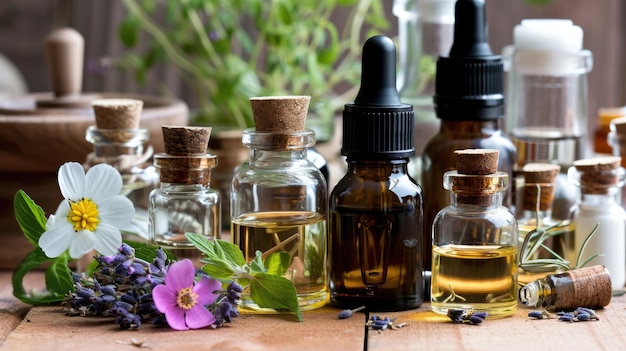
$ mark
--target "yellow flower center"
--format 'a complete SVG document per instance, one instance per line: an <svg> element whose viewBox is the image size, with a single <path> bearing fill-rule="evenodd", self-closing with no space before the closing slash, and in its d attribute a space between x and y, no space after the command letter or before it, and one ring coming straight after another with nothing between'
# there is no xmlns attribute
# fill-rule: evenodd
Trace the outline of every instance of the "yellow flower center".
<svg viewBox="0 0 626 351"><path fill-rule="evenodd" d="M183 309L187 310L192 308L197 302L198 294L192 291L192 287L188 287L182 289L178 291L177 298L177 305Z"/></svg>
<svg viewBox="0 0 626 351"><path fill-rule="evenodd" d="M70 210L67 217L68 221L73 225L75 231L85 230L94 231L100 221L98 217L99 213L97 205L91 200L83 198L81 201L70 203Z"/></svg>

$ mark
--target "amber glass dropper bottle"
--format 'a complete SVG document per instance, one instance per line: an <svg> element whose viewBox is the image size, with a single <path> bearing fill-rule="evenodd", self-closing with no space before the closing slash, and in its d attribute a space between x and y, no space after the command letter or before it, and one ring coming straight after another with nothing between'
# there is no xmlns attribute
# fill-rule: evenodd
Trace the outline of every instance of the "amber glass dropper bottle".
<svg viewBox="0 0 626 351"><path fill-rule="evenodd" d="M384 36L374 36L366 41L363 47L363 59L361 85L360 90L354 102L346 105L343 114L343 145L341 153L347 157L348 171L331 192L329 208L329 257L331 304L347 308L366 306L369 311L404 310L419 307L423 300L421 248L423 207L421 189L408 174L407 165L414 152L413 128L414 114L412 106L401 102L396 88L395 47L391 39Z"/></svg>
<svg viewBox="0 0 626 351"><path fill-rule="evenodd" d="M487 40L487 26L484 0L458 0L455 9L455 18L454 41L448 57L440 56L437 63L434 103L436 114L441 121L439 133L430 140L425 148L422 158L422 177L421 184L424 191L424 205L423 260L426 271L431 269L431 231L434 218L439 211L450 204L450 198L442 183L444 173L455 168L453 152L460 149L494 149L499 150L498 170L506 172L511 179L516 158L516 150L514 145L501 129L505 113L504 106L504 74L502 56L494 55ZM512 202L509 189L503 203L508 208Z"/></svg>

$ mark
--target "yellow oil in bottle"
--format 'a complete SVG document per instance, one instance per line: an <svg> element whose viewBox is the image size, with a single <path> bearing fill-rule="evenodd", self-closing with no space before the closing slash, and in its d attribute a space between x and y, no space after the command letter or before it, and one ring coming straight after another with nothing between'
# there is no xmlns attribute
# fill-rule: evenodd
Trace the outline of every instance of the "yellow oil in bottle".
<svg viewBox="0 0 626 351"><path fill-rule="evenodd" d="M274 274L277 272L294 283L298 297L300 308L306 310L318 308L324 305L327 299L326 268L325 254L326 250L326 216L320 213L303 211L281 211L279 212L262 212L245 214L234 219L231 222L234 243L240 247L247 262L252 261L256 256L256 252L260 251L265 267L271 270ZM272 310L264 311L251 301L248 290L242 293L242 301L241 308L263 312L275 312Z"/></svg>
<svg viewBox="0 0 626 351"><path fill-rule="evenodd" d="M490 317L502 317L512 315L517 310L517 280L516 247L507 245L503 246L493 245L447 245L442 247L434 246L433 251L431 298L432 310L437 313L446 314L449 309L454 308L471 309L479 311L486 311Z"/></svg>

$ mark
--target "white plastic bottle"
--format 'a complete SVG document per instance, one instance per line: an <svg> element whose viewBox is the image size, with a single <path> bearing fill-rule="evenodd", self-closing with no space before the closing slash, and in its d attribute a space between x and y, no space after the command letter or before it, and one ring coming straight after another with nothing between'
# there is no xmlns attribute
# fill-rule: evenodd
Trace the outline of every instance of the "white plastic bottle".
<svg viewBox="0 0 626 351"><path fill-rule="evenodd" d="M570 181L580 188L579 195L573 214L573 221L575 229L573 241L567 243L566 257L572 265L576 264L578 253L587 236L592 232L597 224L597 230L586 246L580 259L583 260L595 254L603 254L590 261L587 265L603 265L609 270L613 289L621 289L626 283L626 213L620 202L621 188L623 184L625 171L620 165L621 157L602 157L575 161L573 166L569 169L568 174Z"/></svg>

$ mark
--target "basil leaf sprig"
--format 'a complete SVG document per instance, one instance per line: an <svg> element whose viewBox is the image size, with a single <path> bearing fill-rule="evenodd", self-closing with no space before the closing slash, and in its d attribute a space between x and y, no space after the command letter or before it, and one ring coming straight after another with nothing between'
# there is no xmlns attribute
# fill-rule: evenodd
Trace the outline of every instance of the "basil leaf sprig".
<svg viewBox="0 0 626 351"><path fill-rule="evenodd" d="M192 233L186 233L187 239L195 245L204 255L201 261L203 265L202 270L209 275L224 282L234 280L243 287L249 289L251 300L261 308L266 308L278 310L286 310L294 312L299 321L303 320L301 311L299 307L296 290L293 282L281 276L270 273L264 266L260 251L256 251L256 256L251 262L247 263L239 247L233 244L220 240L209 240L200 235Z"/></svg>

